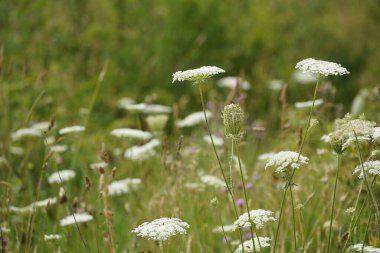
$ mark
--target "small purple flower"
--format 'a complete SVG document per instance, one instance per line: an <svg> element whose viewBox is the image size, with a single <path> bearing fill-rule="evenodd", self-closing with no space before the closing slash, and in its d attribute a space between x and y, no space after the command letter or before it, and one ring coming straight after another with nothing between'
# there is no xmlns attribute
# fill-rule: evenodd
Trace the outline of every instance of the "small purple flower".
<svg viewBox="0 0 380 253"><path fill-rule="evenodd" d="M249 190L253 188L253 184L251 183L247 183L246 185L246 189Z"/></svg>
<svg viewBox="0 0 380 253"><path fill-rule="evenodd" d="M246 233L243 235L243 239L244 241L249 240L252 238L251 233Z"/></svg>
<svg viewBox="0 0 380 253"><path fill-rule="evenodd" d="M243 208L244 203L244 199L240 198L239 197L236 201L236 205L241 208L242 206Z"/></svg>

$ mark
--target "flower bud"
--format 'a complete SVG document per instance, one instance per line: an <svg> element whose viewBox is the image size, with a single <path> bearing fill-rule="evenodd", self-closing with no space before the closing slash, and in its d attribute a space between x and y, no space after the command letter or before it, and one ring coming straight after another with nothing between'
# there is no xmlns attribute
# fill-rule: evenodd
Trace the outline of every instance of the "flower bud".
<svg viewBox="0 0 380 253"><path fill-rule="evenodd" d="M236 104L231 104L226 106L225 106L222 112L223 123L224 125L227 137L232 138L238 139L240 138L242 134L242 130L244 122L244 112L240 106Z"/></svg>

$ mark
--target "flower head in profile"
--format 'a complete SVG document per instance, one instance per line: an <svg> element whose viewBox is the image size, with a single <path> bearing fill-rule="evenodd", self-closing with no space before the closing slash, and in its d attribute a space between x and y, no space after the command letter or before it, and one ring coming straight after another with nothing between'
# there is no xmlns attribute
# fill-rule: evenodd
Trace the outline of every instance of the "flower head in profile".
<svg viewBox="0 0 380 253"><path fill-rule="evenodd" d="M122 138L123 137L131 138L135 139L148 140L152 138L152 134L148 132L143 131L138 129L124 128L119 128L117 129L113 129L110 134L116 137Z"/></svg>
<svg viewBox="0 0 380 253"><path fill-rule="evenodd" d="M52 173L50 176L49 175L48 181L50 184L57 183L61 183L65 181L67 181L75 177L76 175L75 171L71 170L63 170Z"/></svg>
<svg viewBox="0 0 380 253"><path fill-rule="evenodd" d="M349 73L346 68L343 67L339 64L331 62L321 60L317 60L312 58L308 58L301 61L296 64L295 68L300 70L306 73L317 75L329 76L332 75L344 75L349 74Z"/></svg>
<svg viewBox="0 0 380 253"><path fill-rule="evenodd" d="M65 127L59 130L59 134L61 135L70 134L79 133L85 131L85 127L84 126L80 126L77 125L73 126Z"/></svg>
<svg viewBox="0 0 380 253"><path fill-rule="evenodd" d="M380 161L368 161L363 163L364 171L368 174L375 176L379 176L380 174ZM359 174L357 178L362 179L364 175L363 174L362 166L360 165L358 165L354 170L353 174Z"/></svg>
<svg viewBox="0 0 380 253"><path fill-rule="evenodd" d="M260 229L264 227L265 223L269 222L270 221L276 221L276 218L273 217L273 212L271 211L261 209L258 209L250 211L249 215L250 213L251 222L248 215L248 213L245 213L239 216L239 217L234 223L235 227L238 228L251 227L253 222L255 226L255 228Z"/></svg>
<svg viewBox="0 0 380 253"><path fill-rule="evenodd" d="M46 241L59 240L63 237L61 235L57 234L46 234L48 235L44 235L44 240Z"/></svg>
<svg viewBox="0 0 380 253"><path fill-rule="evenodd" d="M254 248L252 240L250 240L246 241L235 250L234 253L242 253L244 247L244 252L248 253L259 252L264 248L270 247L270 243L269 242L271 239L268 237L257 237L259 238L254 238Z"/></svg>
<svg viewBox="0 0 380 253"><path fill-rule="evenodd" d="M162 218L156 219L150 222L145 222L140 225L131 231L136 234L140 237L145 237L149 240L153 240L164 241L175 235L180 234L186 234L189 227L189 224L177 218L168 218L164 217Z"/></svg>
<svg viewBox="0 0 380 253"><path fill-rule="evenodd" d="M212 76L218 74L223 73L226 71L216 66L204 66L196 69L192 69L184 71L178 71L173 74L173 82L178 81L193 81L194 83L195 84L203 82L208 78Z"/></svg>
<svg viewBox="0 0 380 253"><path fill-rule="evenodd" d="M375 248L371 246L363 246L363 244L356 244L349 247L348 252L352 253L356 252L371 253L380 253L380 248Z"/></svg>
<svg viewBox="0 0 380 253"><path fill-rule="evenodd" d="M179 128L191 127L199 124L206 121L205 120L204 113L202 112L195 112L190 114L183 119L178 121L177 125L178 125ZM213 113L207 110L205 111L207 118L209 118L213 117Z"/></svg>
<svg viewBox="0 0 380 253"><path fill-rule="evenodd" d="M60 220L60 226L65 226L72 225L78 223L82 223L87 222L93 220L93 216L87 213L75 213L73 214L68 216Z"/></svg>
<svg viewBox="0 0 380 253"><path fill-rule="evenodd" d="M301 165L307 165L309 161L309 160L306 156L301 155L297 152L289 151L282 151L275 154L268 158L267 163L265 167L265 169L270 168L275 168L277 173L285 173L289 170L299 169Z"/></svg>

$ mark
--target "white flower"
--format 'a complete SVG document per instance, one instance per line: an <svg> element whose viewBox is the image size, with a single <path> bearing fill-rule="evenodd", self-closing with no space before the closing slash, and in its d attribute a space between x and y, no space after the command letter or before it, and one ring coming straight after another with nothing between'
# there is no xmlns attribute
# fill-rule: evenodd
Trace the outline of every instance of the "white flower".
<svg viewBox="0 0 380 253"><path fill-rule="evenodd" d="M276 221L276 220L273 216L273 212L271 211L261 209L251 210L250 213L251 219L257 229L260 229L264 227L265 223L269 222L270 221ZM234 222L235 227L238 228L251 227L252 225L249 219L248 214L249 213L245 213L241 215L240 215L238 219Z"/></svg>
<svg viewBox="0 0 380 253"><path fill-rule="evenodd" d="M270 80L267 85L267 88L271 90L277 91L281 90L284 84L285 83L281 80L275 79L274 80Z"/></svg>
<svg viewBox="0 0 380 253"><path fill-rule="evenodd" d="M59 183L70 180L71 179L75 177L76 175L75 171L71 170L63 170L55 172L49 176L48 181L51 184L55 183Z"/></svg>
<svg viewBox="0 0 380 253"><path fill-rule="evenodd" d="M155 104L150 104L141 103L137 104L134 104L126 105L125 104L123 108L128 111L136 113L153 114L170 114L172 110L171 107L163 105Z"/></svg>
<svg viewBox="0 0 380 253"><path fill-rule="evenodd" d="M272 167L276 168L276 172L279 173L283 173L287 171L289 169L298 169L301 165L305 165L308 164L309 159L307 157L300 155L296 152L290 151L282 151L280 152L275 154L268 158L267 163L265 169ZM299 158L298 162L297 163L298 156Z"/></svg>
<svg viewBox="0 0 380 253"><path fill-rule="evenodd" d="M322 136L321 135L321 140L326 143L330 143L330 134L326 134Z"/></svg>
<svg viewBox="0 0 380 253"><path fill-rule="evenodd" d="M202 112L196 112L189 115L183 119L178 122L178 126L179 128L190 127L197 125L205 121L204 113ZM206 111L206 114L207 118L211 118L213 115L210 111Z"/></svg>
<svg viewBox="0 0 380 253"><path fill-rule="evenodd" d="M309 73L298 70L296 70L293 74L292 79L293 77L293 80L299 83L304 84L311 84L311 83L315 84L317 80L314 75L313 75Z"/></svg>
<svg viewBox="0 0 380 253"><path fill-rule="evenodd" d="M126 97L125 98L121 98L118 102L118 107L120 108L124 108L135 103L135 101L133 99Z"/></svg>
<svg viewBox="0 0 380 253"><path fill-rule="evenodd" d="M277 153L272 152L268 152L270 153L264 153L258 156L258 160L262 161L266 161L271 157Z"/></svg>
<svg viewBox="0 0 380 253"><path fill-rule="evenodd" d="M212 135L213 140L215 145L216 146L218 147L223 146L224 142L224 139L215 135ZM211 144L212 144L212 143L211 139L209 135L207 135L203 137L203 139L206 143Z"/></svg>
<svg viewBox="0 0 380 253"><path fill-rule="evenodd" d="M380 161L368 161L363 163L364 171L368 174L376 176L380 175ZM358 177L358 178L362 179L363 177L362 165L358 165L354 170L353 174L359 174Z"/></svg>
<svg viewBox="0 0 380 253"><path fill-rule="evenodd" d="M29 205L24 207L20 207L10 206L10 211L18 213L29 213L34 211L37 207L41 207L41 208L53 205L54 204L57 202L57 198L53 197L54 198L50 198L32 203Z"/></svg>
<svg viewBox="0 0 380 253"><path fill-rule="evenodd" d="M264 248L270 247L270 243L269 242L271 239L267 237L257 237L259 238L254 238L254 242L255 246L254 248L253 245L252 240L248 240L246 241L235 250L234 253L242 253L243 251L242 247L243 248L244 246L244 252L248 253L259 252Z"/></svg>
<svg viewBox="0 0 380 253"><path fill-rule="evenodd" d="M146 237L150 240L155 240L164 241L175 235L180 234L186 234L189 227L189 224L177 218L167 218L166 217L162 218L156 219L150 222L145 222L136 228L131 231L141 237Z"/></svg>
<svg viewBox="0 0 380 253"><path fill-rule="evenodd" d="M376 127L372 129L374 130L373 131L372 138L376 140L380 140L380 127Z"/></svg>
<svg viewBox="0 0 380 253"><path fill-rule="evenodd" d="M303 102L296 102L295 105L296 108L307 108L312 106L313 102L314 101L307 101ZM314 103L314 106L318 106L323 104L323 99L316 99Z"/></svg>
<svg viewBox="0 0 380 253"><path fill-rule="evenodd" d="M225 233L231 233L235 231L236 229L235 225L231 224L233 225L229 225L219 226L215 227L212 231L215 233L223 233L223 228Z"/></svg>
<svg viewBox="0 0 380 253"><path fill-rule="evenodd" d="M193 81L196 83L202 82L206 79L214 75L225 72L224 70L218 67L212 66L206 66L195 69L192 69L184 71L178 71L173 74L173 82L178 81Z"/></svg>
<svg viewBox="0 0 380 253"><path fill-rule="evenodd" d="M236 89L238 82L239 84L241 89L246 90L250 90L251 86L249 82L239 77L235 77L230 76L220 79L217 83L217 85L222 88Z"/></svg>
<svg viewBox="0 0 380 253"><path fill-rule="evenodd" d="M102 168L106 168L108 165L108 163L104 162L95 162L97 163L92 163L89 165L90 169L94 170Z"/></svg>
<svg viewBox="0 0 380 253"><path fill-rule="evenodd" d="M211 186L217 188L221 188L226 187L226 186L225 182L216 177L212 175L201 175L200 178L201 182L209 186Z"/></svg>
<svg viewBox="0 0 380 253"><path fill-rule="evenodd" d="M50 122L38 122L40 123L36 123L31 126L32 129L39 130L41 132L46 132L48 129L50 125Z"/></svg>
<svg viewBox="0 0 380 253"><path fill-rule="evenodd" d="M149 142L143 145L139 146L134 146L130 148L125 151L124 156L126 159L135 160L135 161L140 160L145 160L156 154L155 148L161 144L161 143L158 139L154 139Z"/></svg>
<svg viewBox="0 0 380 253"><path fill-rule="evenodd" d="M57 234L50 234L48 235L44 235L44 239L45 241L54 240L59 240L63 237L61 235Z"/></svg>
<svg viewBox="0 0 380 253"><path fill-rule="evenodd" d="M12 140L15 141L22 139L25 137L41 137L42 135L41 131L37 130L38 129L28 128L22 128L12 133L11 136Z"/></svg>
<svg viewBox="0 0 380 253"><path fill-rule="evenodd" d="M152 134L148 132L142 131L137 129L123 128L118 128L120 129L115 129L111 131L111 135L118 137L126 137L131 138L144 140L148 140L152 138Z"/></svg>
<svg viewBox="0 0 380 253"><path fill-rule="evenodd" d="M357 244L350 246L348 250L348 252L352 253L355 252L362 252L363 244ZM371 246L364 246L364 248L363 253L380 253L380 248L375 248Z"/></svg>
<svg viewBox="0 0 380 253"><path fill-rule="evenodd" d="M186 182L184 186L188 189L191 190L195 191L202 192L205 190L205 185L203 183L191 182Z"/></svg>
<svg viewBox="0 0 380 253"><path fill-rule="evenodd" d="M87 222L93 220L93 216L87 213L77 213L70 215L60 220L60 226L64 226L71 225L77 223L82 223Z"/></svg>
<svg viewBox="0 0 380 253"><path fill-rule="evenodd" d="M350 207L346 209L345 212L345 213L349 214L353 214L355 211L355 207Z"/></svg>
<svg viewBox="0 0 380 253"><path fill-rule="evenodd" d="M134 189L136 189L141 183L141 179L137 178L129 178L125 179L112 182L109 186L108 184L108 194L111 196L117 195L121 195L129 192L131 188Z"/></svg>
<svg viewBox="0 0 380 253"><path fill-rule="evenodd" d="M70 127L66 127L59 130L59 134L63 135L66 134L77 133L85 131L85 127L83 126L68 126Z"/></svg>
<svg viewBox="0 0 380 253"><path fill-rule="evenodd" d="M61 153L66 151L67 149L67 145L52 145L54 146L50 146L50 150L57 153Z"/></svg>
<svg viewBox="0 0 380 253"><path fill-rule="evenodd" d="M307 73L318 75L322 75L326 76L333 75L344 75L349 74L349 73L346 68L342 67L341 65L336 63L319 60L316 60L312 58L308 58L301 61L297 63L295 68Z"/></svg>

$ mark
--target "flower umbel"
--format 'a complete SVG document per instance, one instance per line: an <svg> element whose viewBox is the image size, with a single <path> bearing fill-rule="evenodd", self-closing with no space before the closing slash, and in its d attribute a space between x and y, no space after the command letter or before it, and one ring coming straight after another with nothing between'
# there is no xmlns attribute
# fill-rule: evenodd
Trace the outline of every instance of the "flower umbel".
<svg viewBox="0 0 380 253"><path fill-rule="evenodd" d="M268 158L267 163L265 167L265 169L273 167L276 168L276 172L280 174L281 173L286 173L290 169L292 170L300 168L301 165L307 165L309 161L307 157L300 155L296 152L290 151L282 151L275 154ZM299 156L299 161L298 159Z"/></svg>
<svg viewBox="0 0 380 253"><path fill-rule="evenodd" d="M349 74L349 73L346 68L343 67L339 64L331 62L321 60L317 60L312 58L308 58L301 61L296 64L295 68L300 70L304 72L316 75L322 75L326 76L335 75L344 75Z"/></svg>
<svg viewBox="0 0 380 253"><path fill-rule="evenodd" d="M192 69L184 71L178 71L173 74L173 82L178 81L192 81L195 83L194 84L203 82L204 81L208 78L214 75L225 72L225 70L215 66L204 66L196 69Z"/></svg>
<svg viewBox="0 0 380 253"><path fill-rule="evenodd" d="M366 173L368 176L368 174L376 176L380 175L380 161L368 161L363 163L363 166ZM355 169L353 173L354 174L359 174L358 177L358 178L362 179L364 175L363 174L362 168L361 165L358 165Z"/></svg>
<svg viewBox="0 0 380 253"><path fill-rule="evenodd" d="M234 253L242 253L243 251L242 247L243 248L244 246L244 252L248 253L257 252L261 252L261 249L264 248L270 247L269 241L272 240L268 237L257 237L259 238L254 238L254 242L255 246L254 248L253 245L252 240L250 240L246 241L235 250Z"/></svg>
<svg viewBox="0 0 380 253"><path fill-rule="evenodd" d="M273 212L271 211L261 209L258 209L250 211L251 222L249 219L248 213L245 213L238 218L234 223L237 229L238 228L251 227L253 222L255 226L255 228L260 229L264 227L264 224L270 221L276 221L276 218L273 217Z"/></svg>
<svg viewBox="0 0 380 253"><path fill-rule="evenodd" d="M189 227L189 224L177 218L168 218L164 217L162 218L156 219L150 222L145 222L136 228L131 231L141 237L146 237L150 240L155 240L164 241L175 235L180 234L186 234Z"/></svg>
<svg viewBox="0 0 380 253"><path fill-rule="evenodd" d="M242 130L244 122L244 118L245 118L243 109L238 105L236 104L232 104L225 106L222 112L223 123L225 128L226 134L226 136L230 138L238 139L240 138L242 134Z"/></svg>

